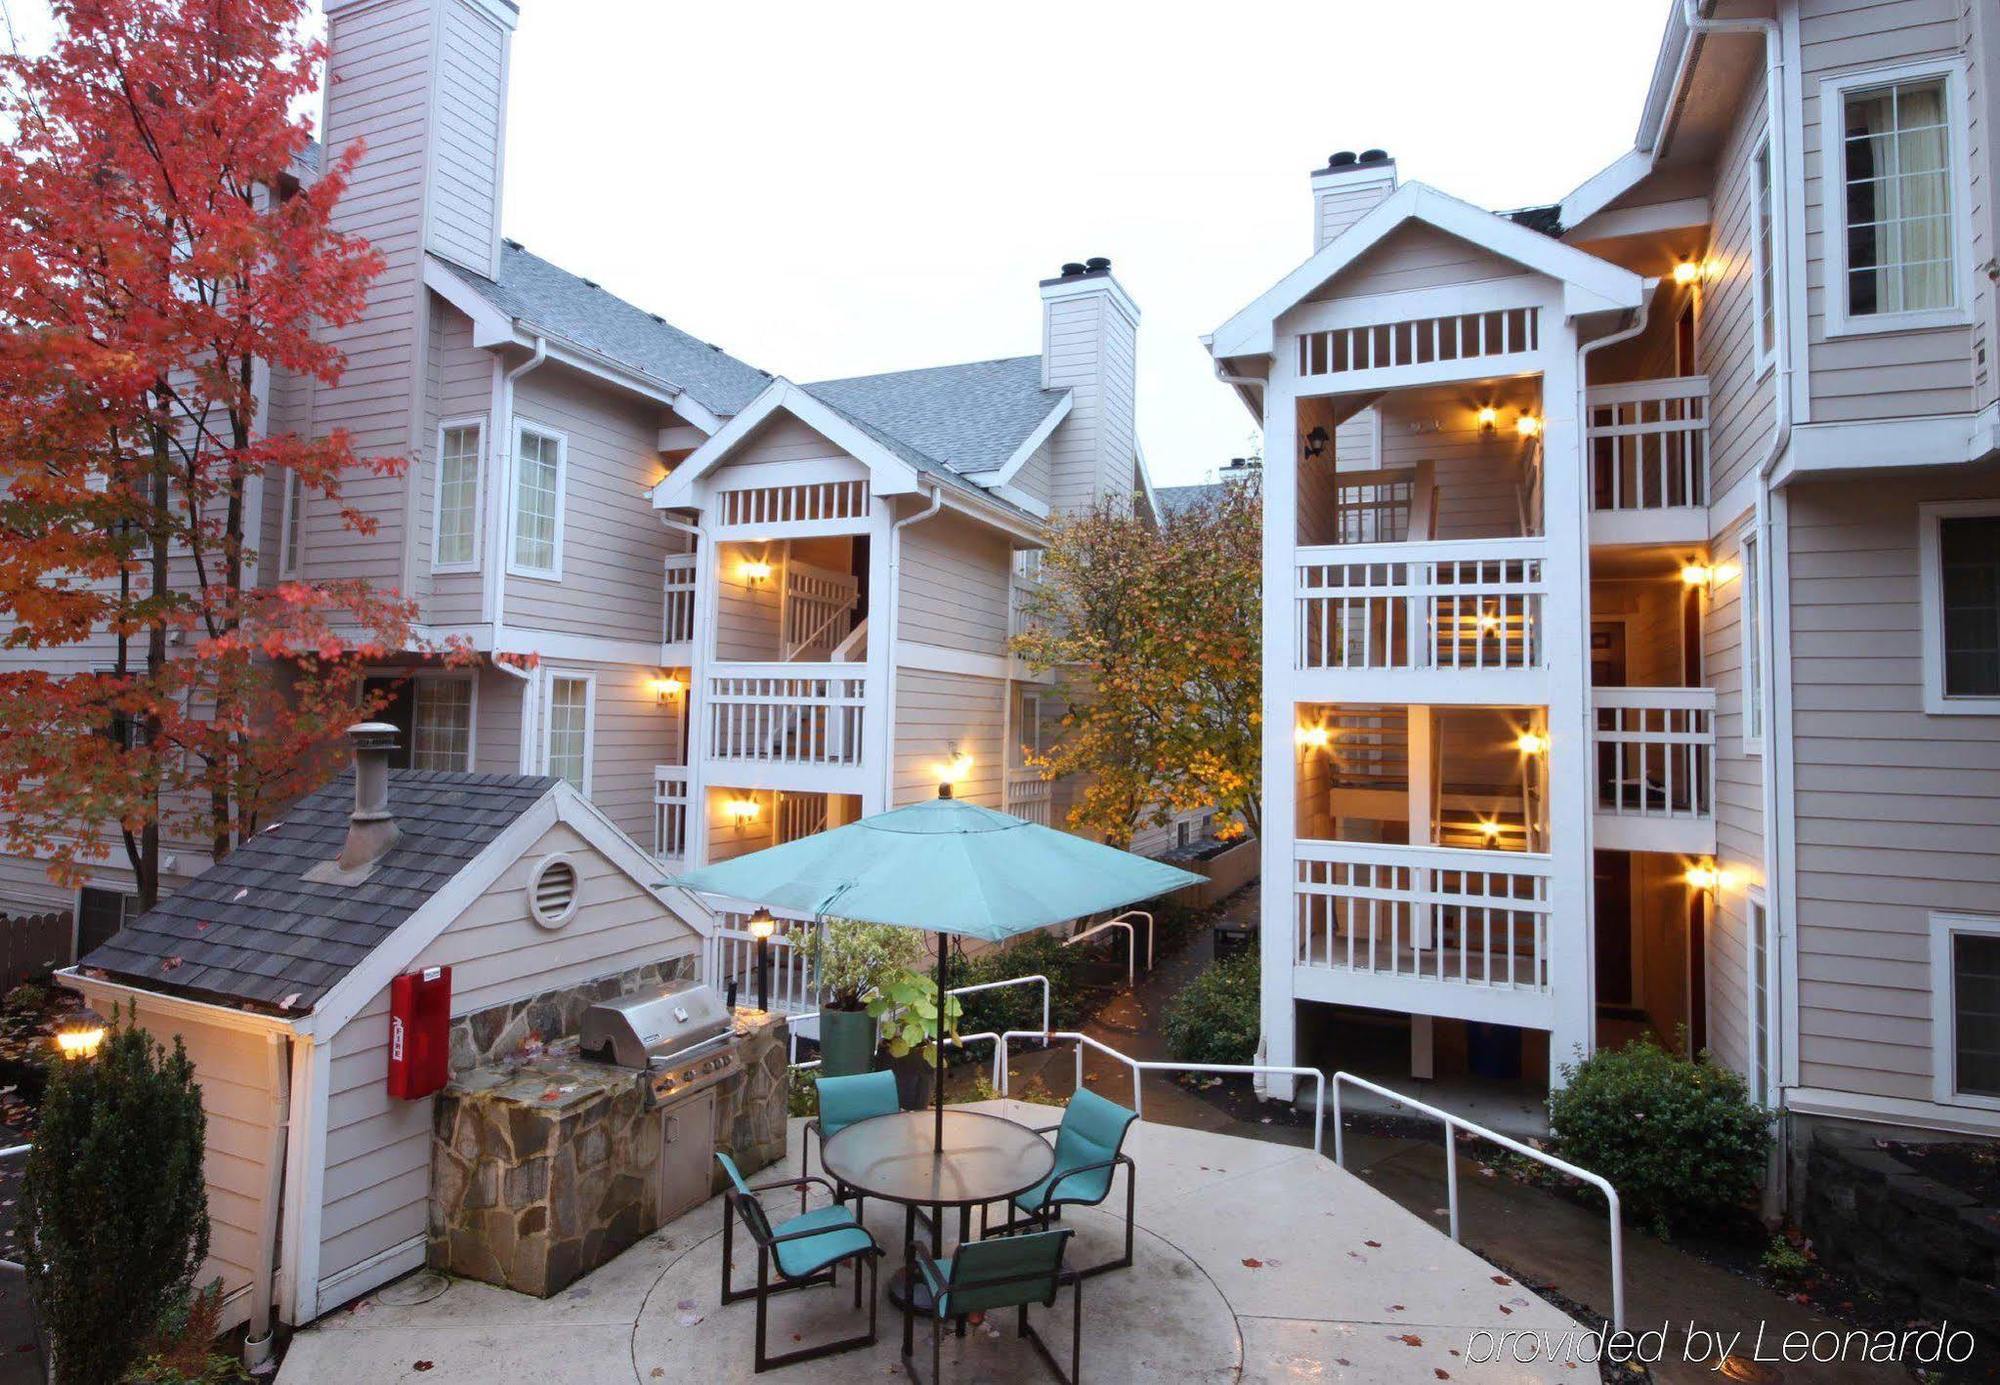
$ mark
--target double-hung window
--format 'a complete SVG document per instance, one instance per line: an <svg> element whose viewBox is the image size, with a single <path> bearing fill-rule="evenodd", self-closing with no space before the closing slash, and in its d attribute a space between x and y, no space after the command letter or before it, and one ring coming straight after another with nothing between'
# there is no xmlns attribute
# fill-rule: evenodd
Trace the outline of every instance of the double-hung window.
<svg viewBox="0 0 2000 1385"><path fill-rule="evenodd" d="M289 579L298 576L302 556L304 496L302 477L295 469L285 468L283 476L278 572L281 579Z"/></svg>
<svg viewBox="0 0 2000 1385"><path fill-rule="evenodd" d="M1929 65L1884 73L1858 74L1830 79L1821 84L1821 107L1827 117L1828 330L1836 333L1937 325L1965 321L1965 204L1962 88L1955 65Z"/></svg>
<svg viewBox="0 0 2000 1385"><path fill-rule="evenodd" d="M1925 710L1933 714L2000 715L2000 500L1931 503L1919 507L1919 544Z"/></svg>
<svg viewBox="0 0 2000 1385"><path fill-rule="evenodd" d="M477 421L446 424L438 432L433 565L436 571L466 571L477 567L478 516L483 428Z"/></svg>
<svg viewBox="0 0 2000 1385"><path fill-rule="evenodd" d="M561 435L524 424L517 432L510 569L520 575L548 578L561 577L566 444Z"/></svg>
<svg viewBox="0 0 2000 1385"><path fill-rule="evenodd" d="M2000 916L1935 914L1931 917L1933 1094L1940 1103L2000 1108Z"/></svg>
<svg viewBox="0 0 2000 1385"><path fill-rule="evenodd" d="M1741 675L1741 717L1742 739L1747 750L1760 748L1763 738L1763 692L1764 672L1761 639L1761 601L1762 579L1756 530L1747 523L1741 535L1740 553L1741 581L1740 585Z"/></svg>
<svg viewBox="0 0 2000 1385"><path fill-rule="evenodd" d="M413 769L469 772L472 768L474 686L471 676L430 676L414 679L410 764Z"/></svg>
<svg viewBox="0 0 2000 1385"><path fill-rule="evenodd" d="M590 677L550 672L546 679L543 708L543 739L542 772L563 780L582 793L589 793L591 772L592 691Z"/></svg>
<svg viewBox="0 0 2000 1385"><path fill-rule="evenodd" d="M1771 1104L1775 1098L1776 1040L1777 1030L1774 1020L1776 957L1765 898L1754 892L1746 896L1746 928L1748 935L1748 992L1750 1027L1747 1075L1750 1099L1760 1104Z"/></svg>
<svg viewBox="0 0 2000 1385"><path fill-rule="evenodd" d="M1753 199L1754 233L1753 247L1754 301L1756 324L1756 360L1761 370L1775 359L1777 329L1774 255L1772 149L1767 135L1753 162Z"/></svg>

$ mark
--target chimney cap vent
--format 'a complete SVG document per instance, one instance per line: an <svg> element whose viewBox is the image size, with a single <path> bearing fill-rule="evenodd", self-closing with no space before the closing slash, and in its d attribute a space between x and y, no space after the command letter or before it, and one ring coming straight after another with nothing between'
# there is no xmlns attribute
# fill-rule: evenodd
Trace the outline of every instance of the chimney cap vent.
<svg viewBox="0 0 2000 1385"><path fill-rule="evenodd" d="M402 730L394 724L379 721L352 724L345 733L356 749L393 749Z"/></svg>
<svg viewBox="0 0 2000 1385"><path fill-rule="evenodd" d="M1060 266L1060 277L1069 278L1081 276L1086 272L1086 266L1080 262L1066 262Z"/></svg>
<svg viewBox="0 0 2000 1385"><path fill-rule="evenodd" d="M1109 258L1101 256L1088 258L1085 264L1086 271L1093 273L1110 272L1112 262Z"/></svg>
<svg viewBox="0 0 2000 1385"><path fill-rule="evenodd" d="M1385 150L1378 148L1372 148L1362 152L1359 156L1359 164L1375 164L1389 161L1389 156Z"/></svg>
<svg viewBox="0 0 2000 1385"><path fill-rule="evenodd" d="M1351 166L1357 162L1357 154L1349 149L1332 153L1327 162L1327 168L1343 168Z"/></svg>

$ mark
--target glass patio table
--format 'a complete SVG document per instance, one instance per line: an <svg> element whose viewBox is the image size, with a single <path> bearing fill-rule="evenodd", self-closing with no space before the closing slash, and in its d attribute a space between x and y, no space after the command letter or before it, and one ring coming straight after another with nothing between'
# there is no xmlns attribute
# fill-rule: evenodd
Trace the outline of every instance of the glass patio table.
<svg viewBox="0 0 2000 1385"><path fill-rule="evenodd" d="M943 1146L936 1148L935 1113L929 1110L899 1113L858 1120L827 1139L820 1150L823 1166L837 1181L866 1196L901 1204L906 1208L905 1267L891 1282L890 1297L900 1303L907 1299L921 1313L929 1310L929 1293L913 1270L918 1210L927 1208L932 1229L933 1255L942 1260L943 1211L954 1206L960 1211L960 1240L968 1234L971 1207L1009 1199L1043 1181L1053 1169L1054 1153L1049 1143L1024 1125L991 1114L948 1109L943 1113ZM912 1320L905 1318L906 1349Z"/></svg>

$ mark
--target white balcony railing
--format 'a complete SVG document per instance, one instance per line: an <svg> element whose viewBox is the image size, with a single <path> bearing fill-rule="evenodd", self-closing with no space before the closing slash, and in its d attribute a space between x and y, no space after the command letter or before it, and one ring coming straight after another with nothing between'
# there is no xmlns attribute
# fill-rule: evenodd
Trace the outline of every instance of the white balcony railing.
<svg viewBox="0 0 2000 1385"><path fill-rule="evenodd" d="M689 772L685 765L655 765L653 786L654 822L653 856L665 862L684 863L687 855L689 800Z"/></svg>
<svg viewBox="0 0 2000 1385"><path fill-rule="evenodd" d="M1297 550L1295 642L1300 669L1383 670L1510 670L1542 667L1543 546L1540 540L1444 541L1387 546L1365 559L1350 550L1311 547Z"/></svg>
<svg viewBox="0 0 2000 1385"><path fill-rule="evenodd" d="M1638 511L1706 505L1709 382L1706 376L1689 376L1592 387L1587 394L1585 442L1589 468L1591 508L1596 511Z"/></svg>
<svg viewBox="0 0 2000 1385"><path fill-rule="evenodd" d="M779 664L721 664L710 670L705 689L709 733L707 755L718 760L811 765L854 765L861 762L868 677L851 664Z"/></svg>
<svg viewBox="0 0 2000 1385"><path fill-rule="evenodd" d="M1304 840L1295 844L1295 961L1297 966L1416 981L1538 992L1549 989L1550 864L1546 857L1507 852Z"/></svg>
<svg viewBox="0 0 2000 1385"><path fill-rule="evenodd" d="M1601 815L1658 820L1692 821L1712 818L1714 811L1715 759L1715 692L1709 688L1599 688L1592 691L1593 726L1597 760L1596 811Z"/></svg>
<svg viewBox="0 0 2000 1385"><path fill-rule="evenodd" d="M671 554L666 557L664 568L664 608L662 641L668 644L692 642L695 623L695 589L697 554Z"/></svg>
<svg viewBox="0 0 2000 1385"><path fill-rule="evenodd" d="M1044 826L1054 826L1053 813L1053 783L1041 777L1040 771L1030 768L1011 768L1007 771L1006 786L1006 811L1013 815Z"/></svg>

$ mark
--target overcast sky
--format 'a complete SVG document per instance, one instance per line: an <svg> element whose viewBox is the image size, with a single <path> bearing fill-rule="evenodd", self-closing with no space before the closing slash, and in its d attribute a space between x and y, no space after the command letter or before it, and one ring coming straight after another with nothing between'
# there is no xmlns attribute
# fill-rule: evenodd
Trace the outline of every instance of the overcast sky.
<svg viewBox="0 0 2000 1385"><path fill-rule="evenodd" d="M1140 436L1158 484L1194 482L1249 446L1252 420L1213 374L1198 340L1311 252L1308 173L1336 149L1381 146L1397 157L1401 174L1494 209L1554 201L1629 147L1667 9L1666 0L1438 0L1198 5L988 0L981 4L669 3L665 0L524 0L513 52L504 230L532 250L762 367L800 381L1030 353L1039 350L1037 282L1066 260L1104 254L1140 308ZM41 0L6 0L21 27L36 29Z"/></svg>

